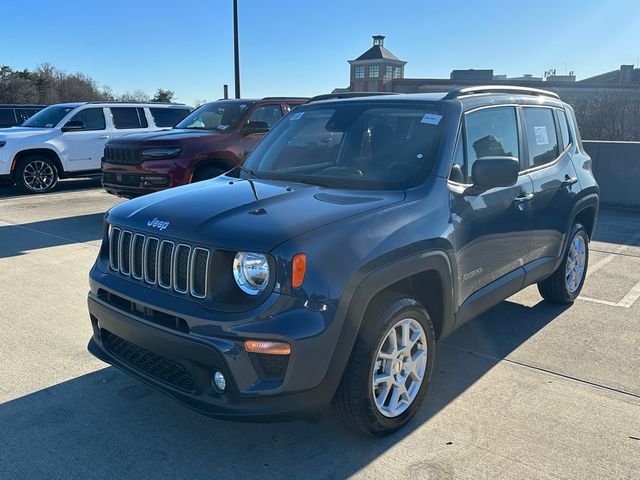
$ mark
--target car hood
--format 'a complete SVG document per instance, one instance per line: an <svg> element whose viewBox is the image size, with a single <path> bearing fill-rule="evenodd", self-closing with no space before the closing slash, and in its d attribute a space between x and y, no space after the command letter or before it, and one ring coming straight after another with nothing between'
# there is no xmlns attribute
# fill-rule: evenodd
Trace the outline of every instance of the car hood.
<svg viewBox="0 0 640 480"><path fill-rule="evenodd" d="M122 203L109 211L107 220L112 224L128 228L135 232L142 231L195 244L209 245L220 248L269 251L282 243L314 229L401 201L405 196L404 191L359 191L344 189L337 189L267 180L242 180L222 176L215 179L166 190Z"/></svg>
<svg viewBox="0 0 640 480"><path fill-rule="evenodd" d="M128 145L133 145L142 144L146 145L155 144L159 145L174 144L178 142L182 143L186 141L205 138L216 139L224 136L223 132L208 130L182 129L168 129L152 132L136 133L128 134L117 138L109 142L109 144Z"/></svg>
<svg viewBox="0 0 640 480"><path fill-rule="evenodd" d="M40 135L50 134L55 129L51 128L42 128L20 127L12 127L8 128L4 128L0 129L0 138L23 138L35 136Z"/></svg>

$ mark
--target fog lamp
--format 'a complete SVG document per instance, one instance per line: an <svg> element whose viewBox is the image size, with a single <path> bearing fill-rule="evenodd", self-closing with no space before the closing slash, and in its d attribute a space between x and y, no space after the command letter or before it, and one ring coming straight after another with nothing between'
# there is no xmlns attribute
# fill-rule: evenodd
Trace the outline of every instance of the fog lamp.
<svg viewBox="0 0 640 480"><path fill-rule="evenodd" d="M223 374L219 371L215 371L214 375L213 376L213 383L215 387L219 392L223 393L226 389L226 380Z"/></svg>

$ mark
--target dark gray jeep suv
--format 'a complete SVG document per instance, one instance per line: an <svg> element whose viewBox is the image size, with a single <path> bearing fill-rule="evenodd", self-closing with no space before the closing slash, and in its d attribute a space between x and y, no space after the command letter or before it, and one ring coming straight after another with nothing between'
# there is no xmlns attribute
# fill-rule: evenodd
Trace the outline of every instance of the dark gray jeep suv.
<svg viewBox="0 0 640 480"><path fill-rule="evenodd" d="M433 370L436 341L480 313L534 282L547 301L566 304L575 301L585 281L589 244L598 211L598 189L580 139L573 110L553 93L526 88L489 86L462 89L443 94L398 95L312 101L286 115L249 154L246 162L218 178L149 195L118 205L107 213L102 248L90 275L89 310L94 333L88 347L93 354L201 412L216 417L254 420L316 417L332 401L345 421L361 431L384 436L407 423L422 403Z"/></svg>

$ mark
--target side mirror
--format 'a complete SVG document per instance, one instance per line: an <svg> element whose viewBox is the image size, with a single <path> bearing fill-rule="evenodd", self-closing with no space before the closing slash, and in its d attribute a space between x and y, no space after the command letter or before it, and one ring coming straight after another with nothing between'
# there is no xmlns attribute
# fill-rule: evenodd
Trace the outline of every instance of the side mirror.
<svg viewBox="0 0 640 480"><path fill-rule="evenodd" d="M85 128L84 122L79 120L72 120L68 122L61 128L63 132L75 131L84 130Z"/></svg>
<svg viewBox="0 0 640 480"><path fill-rule="evenodd" d="M268 132L270 128L268 123L263 121L249 121L241 132L245 135L253 134L258 133L264 133Z"/></svg>
<svg viewBox="0 0 640 480"><path fill-rule="evenodd" d="M505 187L511 186L516 184L520 167L518 158L512 157L499 157L483 157L479 158L473 163L472 170L472 179L473 185L484 188Z"/></svg>

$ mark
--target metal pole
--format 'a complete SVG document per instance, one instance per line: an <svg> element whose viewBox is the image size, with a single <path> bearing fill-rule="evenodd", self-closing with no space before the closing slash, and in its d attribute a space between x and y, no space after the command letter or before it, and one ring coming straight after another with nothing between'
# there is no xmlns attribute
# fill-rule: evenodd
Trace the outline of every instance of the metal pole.
<svg viewBox="0 0 640 480"><path fill-rule="evenodd" d="M223 93L224 99L228 99L228 86L229 85L225 84L223 86Z"/></svg>
<svg viewBox="0 0 640 480"><path fill-rule="evenodd" d="M235 79L235 98L240 98L240 79L239 56L238 27L238 19L237 0L233 0L233 11L234 33L234 57Z"/></svg>

